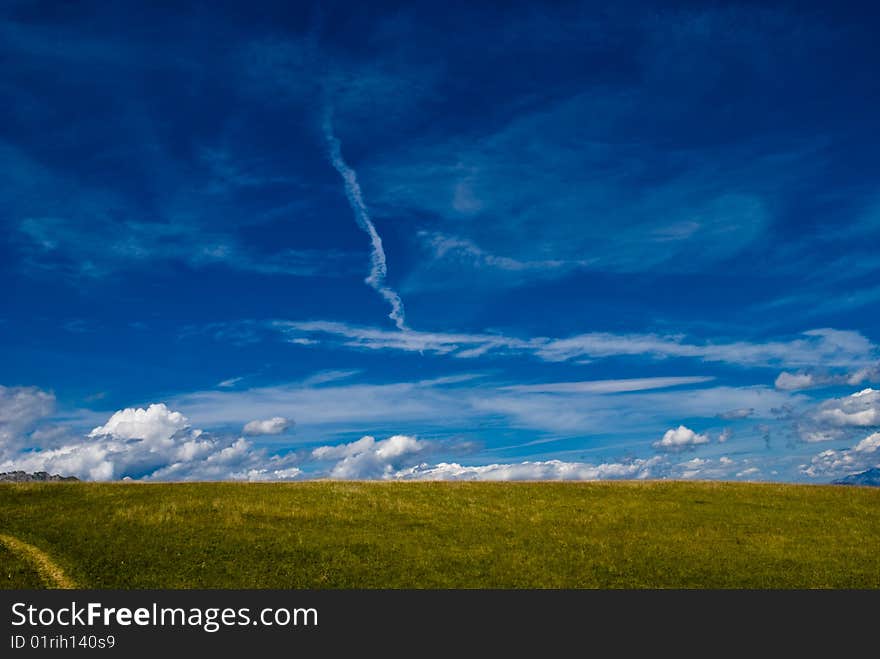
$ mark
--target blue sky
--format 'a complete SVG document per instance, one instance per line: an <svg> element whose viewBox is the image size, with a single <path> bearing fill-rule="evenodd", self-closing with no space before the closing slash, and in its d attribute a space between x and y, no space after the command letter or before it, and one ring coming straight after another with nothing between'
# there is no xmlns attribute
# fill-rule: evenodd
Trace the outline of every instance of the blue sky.
<svg viewBox="0 0 880 659"><path fill-rule="evenodd" d="M880 250L880 194L876 168L880 51L871 10L796 3L410 3L202 3L183 9L174 3L6 2L0 13L0 224L0 386L0 469L45 469L91 478L710 478L825 482L880 463Z"/></svg>

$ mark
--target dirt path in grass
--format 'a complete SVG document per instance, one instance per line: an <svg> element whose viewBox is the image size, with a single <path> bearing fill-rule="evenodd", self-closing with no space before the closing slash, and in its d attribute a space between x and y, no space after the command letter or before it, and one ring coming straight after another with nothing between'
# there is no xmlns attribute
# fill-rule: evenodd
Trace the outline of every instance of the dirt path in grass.
<svg viewBox="0 0 880 659"><path fill-rule="evenodd" d="M41 550L10 535L0 534L0 544L4 545L11 551L17 554L33 566L47 588L56 589L77 589L76 583L64 573L62 569L52 560L50 556Z"/></svg>

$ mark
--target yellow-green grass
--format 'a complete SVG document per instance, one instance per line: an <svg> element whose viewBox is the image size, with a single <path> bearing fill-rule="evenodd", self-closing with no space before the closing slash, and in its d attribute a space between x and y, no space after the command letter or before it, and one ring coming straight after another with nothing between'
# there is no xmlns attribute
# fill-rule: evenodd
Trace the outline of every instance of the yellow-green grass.
<svg viewBox="0 0 880 659"><path fill-rule="evenodd" d="M33 589L46 587L46 585L33 565L24 557L12 551L4 545L0 545L0 588L5 589L24 588Z"/></svg>
<svg viewBox="0 0 880 659"><path fill-rule="evenodd" d="M41 549L76 585L89 588L834 588L880 588L880 489L826 486L720 483L647 482L583 483L410 483L310 482L293 484L202 483L192 484L5 484L0 487L0 532ZM40 587L32 567L7 551L0 553L3 588Z"/></svg>

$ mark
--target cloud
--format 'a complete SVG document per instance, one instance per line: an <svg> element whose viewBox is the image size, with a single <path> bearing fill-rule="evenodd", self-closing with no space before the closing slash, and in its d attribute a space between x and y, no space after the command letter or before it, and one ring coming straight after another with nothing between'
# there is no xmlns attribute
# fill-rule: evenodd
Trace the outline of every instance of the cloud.
<svg viewBox="0 0 880 659"><path fill-rule="evenodd" d="M783 413L782 419L792 420L798 437L804 442L813 443L847 439L852 439L853 435L861 429L872 427L880 427L880 391L871 388L867 388L846 396L827 399L796 413L793 409L782 407L779 411Z"/></svg>
<svg viewBox="0 0 880 659"><path fill-rule="evenodd" d="M802 473L812 478L823 477L836 477L847 474L859 472L880 465L880 433L873 433L860 441L849 449L837 450L829 449L814 456L808 464L801 465L800 469Z"/></svg>
<svg viewBox="0 0 880 659"><path fill-rule="evenodd" d="M36 423L50 415L55 410L55 398L53 394L44 391L36 387L7 387L0 385L0 457L6 452L20 447L25 440L26 433L34 429Z"/></svg>
<svg viewBox="0 0 880 659"><path fill-rule="evenodd" d="M373 350L390 349L408 352L429 352L439 354L455 354L460 357L469 358L476 357L495 349L505 349L512 350L529 348L529 342L513 338L483 334L450 333L444 332L426 332L409 329L398 331L352 325L345 323L329 321L274 321L271 326L286 335L289 340L323 335L343 339L342 345L348 347Z"/></svg>
<svg viewBox="0 0 880 659"><path fill-rule="evenodd" d="M776 379L774 384L776 388L785 391L794 391L806 389L813 387L815 383L815 379L814 375L806 373L799 373L793 374L786 372L782 372Z"/></svg>
<svg viewBox="0 0 880 659"><path fill-rule="evenodd" d="M814 413L812 417L819 422L838 427L859 427L880 426L880 391L869 388L845 397L831 399L822 403Z"/></svg>
<svg viewBox="0 0 880 659"><path fill-rule="evenodd" d="M733 433L730 428L725 428L719 434L717 438L718 443L724 443L732 437Z"/></svg>
<svg viewBox="0 0 880 659"><path fill-rule="evenodd" d="M665 432L661 440L653 443L652 446L658 450L675 452L692 449L701 444L705 444L709 442L708 435L697 433L683 425L679 425L678 428L670 429Z"/></svg>
<svg viewBox="0 0 880 659"><path fill-rule="evenodd" d="M880 365L869 365L846 373L834 374L809 371L801 371L796 373L782 372L775 381L775 387L781 390L792 391L823 387L842 385L858 386L864 383L880 381Z"/></svg>
<svg viewBox="0 0 880 659"><path fill-rule="evenodd" d="M733 420L747 418L753 415L756 411L752 408L736 408L719 414L718 417L725 420Z"/></svg>
<svg viewBox="0 0 880 659"><path fill-rule="evenodd" d="M275 435L283 433L292 425L291 421L284 417L277 416L269 419L261 420L253 420L244 425L243 432L246 435Z"/></svg>
<svg viewBox="0 0 880 659"><path fill-rule="evenodd" d="M313 459L321 461L336 460L329 472L330 478L349 479L370 479L394 477L394 473L407 461L411 461L414 456L426 453L429 445L412 437L403 435L396 435L377 442L373 436L366 436L355 442L333 446L324 446L314 449L311 455Z"/></svg>
<svg viewBox="0 0 880 659"><path fill-rule="evenodd" d="M148 408L128 408L115 412L104 425L96 427L89 432L88 437L92 438L104 436L108 436L114 439L137 439L153 444L157 444L169 441L179 432L189 427L189 422L181 413L168 409L164 403L151 404Z"/></svg>
<svg viewBox="0 0 880 659"><path fill-rule="evenodd" d="M254 446L244 437L216 435L193 426L188 416L163 403L122 409L84 435L73 434L69 429L40 424L55 403L49 394L33 388L5 389L6 400L17 399L17 404L4 406L3 420L14 419L25 432L13 446L6 444L0 457L0 470L48 471L93 480L137 479L154 481L173 480L285 480L309 478L420 480L589 480L610 478L727 477L737 466L726 457L714 462L706 458L673 466L665 456L593 463L556 460L526 460L519 462L463 465L452 461L430 462L433 455L474 450L473 443L417 439L414 435L397 434L381 440L369 435L353 442L320 446L307 452L293 451L275 454ZM401 396L401 406L415 394L455 391L455 386L473 379L472 375L414 383L405 387L394 385L377 386L372 394L378 402L394 390ZM347 401L355 408L361 407L357 386L339 387L320 386L311 392L326 407ZM670 450L701 443L704 436L682 427L663 436ZM616 399L595 392L550 394L525 392L508 392L515 402L530 398L583 396L597 400ZM257 419L254 429L264 432L283 427L284 417ZM289 398L291 393L266 389L257 398L268 397L266 404ZM213 392L224 399L221 408L229 410L229 402L249 392ZM446 417L461 409L460 402L450 398ZM466 398L474 408L483 398L468 391ZM665 395L632 393L623 398ZM545 413L559 416L559 410L551 408ZM634 401L635 408L647 406L643 401Z"/></svg>
<svg viewBox="0 0 880 659"><path fill-rule="evenodd" d="M399 330L404 330L406 326L403 303L398 293L386 285L387 265L383 244L367 209L355 171L346 163L342 155L340 142L334 133L329 108L324 115L322 129L329 149L331 162L343 180L346 195L358 226L369 236L371 245L371 263L370 272L364 282L382 296L391 307L389 315Z"/></svg>
<svg viewBox="0 0 880 659"><path fill-rule="evenodd" d="M301 474L294 455L269 455L266 451L254 448L246 439L216 437L199 429L192 429L186 416L159 403L143 408L127 408L116 412L103 425L96 427L83 438L67 435L62 443L51 446L40 445L37 433L30 435L31 447L17 452L7 452L0 463L0 470L46 471L91 480L113 480L127 477L148 480L246 479L255 480L296 478Z"/></svg>
<svg viewBox="0 0 880 659"><path fill-rule="evenodd" d="M639 378L615 380L604 380L573 382L565 382L525 385L516 385L501 387L500 390L522 393L594 393L599 394L628 392L658 389L683 385L704 383L714 380L714 377L704 376L683 376L681 377L667 377Z"/></svg>
<svg viewBox="0 0 880 659"><path fill-rule="evenodd" d="M559 480L594 480L627 478L643 479L652 477L652 468L661 463L657 457L648 459L637 459L622 463L604 463L596 465L578 462L566 462L557 460L466 466L455 463L422 464L393 473L390 478L406 480L453 480L486 481Z"/></svg>
<svg viewBox="0 0 880 659"><path fill-rule="evenodd" d="M419 236L431 250L433 258L438 261L447 261L456 266L464 264L476 268L486 268L514 273L533 272L551 272L589 266L589 262L584 260L560 260L556 259L524 260L493 254L481 248L472 240L448 235L438 232L420 231Z"/></svg>
<svg viewBox="0 0 880 659"><path fill-rule="evenodd" d="M802 333L802 338L785 341L751 342L739 341L726 343L722 342L689 343L679 336L662 336L654 334L637 334L619 335L604 333L583 334L565 339L550 340L537 348L537 355L548 361L564 361L583 356L594 358L630 355L642 355L657 358L675 357L694 358L707 362L717 362L756 367L765 367L777 364L814 366L818 364L847 366L862 363L877 351L877 347L858 332L827 329L810 330Z"/></svg>
<svg viewBox="0 0 880 659"><path fill-rule="evenodd" d="M295 419L306 435L312 432L359 432L368 427L379 428L396 427L405 432L423 432L427 428L444 428L448 431L472 433L483 424L503 420L510 427L580 436L595 433L638 435L653 433L672 419L691 418L717 419L717 410L728 407L753 409L756 418L773 418L773 409L802 402L801 397L765 387L722 387L690 388L686 390L650 391L654 384L672 384L664 379L639 378L634 381L605 381L569 387L572 383L525 384L525 390L496 385L482 378L475 382L472 373L457 377L408 382L311 383L307 380L276 386L237 390L207 390L181 395L172 402L203 426L222 425L242 425L256 418L269 418L276 415ZM624 395L608 395L620 390L631 390Z"/></svg>
<svg viewBox="0 0 880 659"><path fill-rule="evenodd" d="M234 386L245 378L241 376L239 377L235 377L231 378L218 382L216 386L222 388L230 388Z"/></svg>
<svg viewBox="0 0 880 659"><path fill-rule="evenodd" d="M783 341L748 342L744 341L726 342L718 341L690 342L680 335L589 333L563 338L536 337L525 339L497 334L432 332L411 330L397 331L366 327L331 321L279 321L271 322L271 327L284 334L291 340L324 336L341 340L343 346L360 349L450 354L461 358L476 358L492 352L502 353L529 354L548 362L560 362L585 358L594 359L629 356L657 359L683 358L748 367L795 366L861 367L876 356L879 348L858 332L824 328L804 331L799 338Z"/></svg>

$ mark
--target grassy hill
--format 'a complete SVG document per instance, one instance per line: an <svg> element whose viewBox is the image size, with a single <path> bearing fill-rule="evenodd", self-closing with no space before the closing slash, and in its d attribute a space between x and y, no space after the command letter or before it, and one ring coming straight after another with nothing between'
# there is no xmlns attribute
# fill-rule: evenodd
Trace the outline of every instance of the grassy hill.
<svg viewBox="0 0 880 659"><path fill-rule="evenodd" d="M39 550L79 586L97 588L697 588L880 588L880 488L724 483L394 483L310 482L293 484L202 483L192 484L0 484L0 533ZM38 571L20 551L0 544L0 578L4 588L33 588L42 582Z"/></svg>

